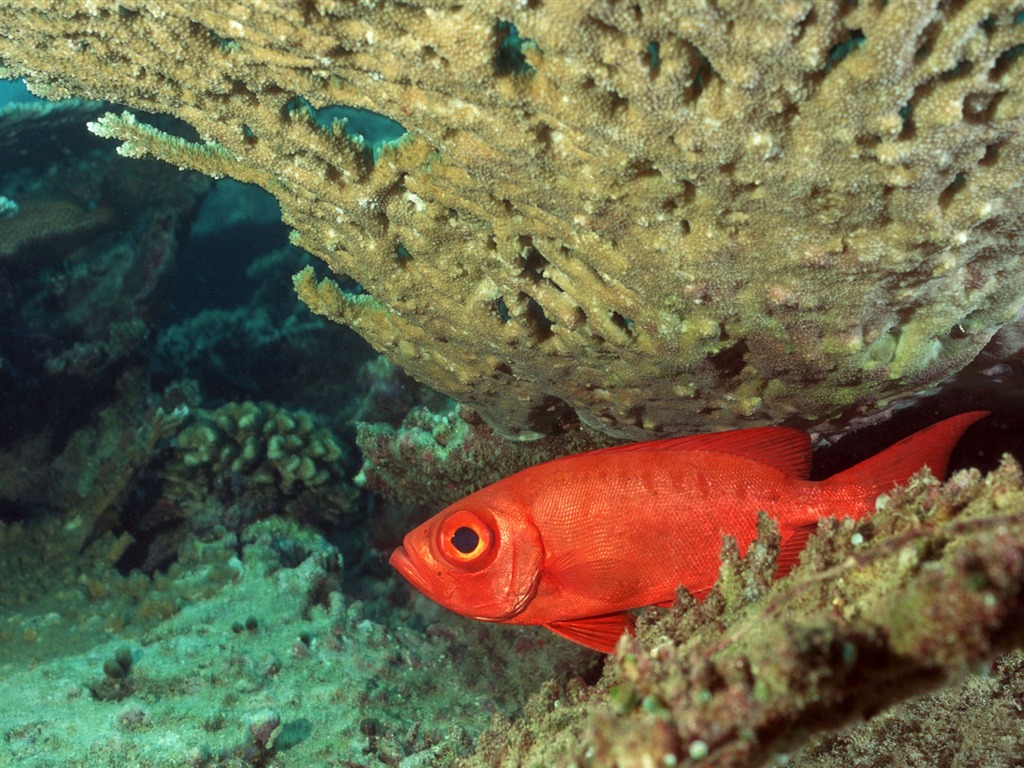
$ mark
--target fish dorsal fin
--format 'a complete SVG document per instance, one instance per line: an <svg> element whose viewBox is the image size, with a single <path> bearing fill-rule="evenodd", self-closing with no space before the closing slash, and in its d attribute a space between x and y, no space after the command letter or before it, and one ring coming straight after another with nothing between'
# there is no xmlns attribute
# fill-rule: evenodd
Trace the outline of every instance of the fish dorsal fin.
<svg viewBox="0 0 1024 768"><path fill-rule="evenodd" d="M937 479L944 480L951 451L965 430L973 423L989 415L989 411L976 411L961 414L941 421L906 438L851 468L829 478L825 482L837 485L849 484L868 487L875 495L891 491L894 485L903 484L925 465Z"/></svg>
<svg viewBox="0 0 1024 768"><path fill-rule="evenodd" d="M558 635L573 642L603 653L613 653L620 637L627 632L634 634L635 623L632 614L625 612L548 623L543 626Z"/></svg>
<svg viewBox="0 0 1024 768"><path fill-rule="evenodd" d="M783 427L757 427L751 428L626 444L593 451L589 455L635 452L687 451L709 451L743 457L771 466L791 479L809 479L811 464L811 447L809 435L799 430Z"/></svg>

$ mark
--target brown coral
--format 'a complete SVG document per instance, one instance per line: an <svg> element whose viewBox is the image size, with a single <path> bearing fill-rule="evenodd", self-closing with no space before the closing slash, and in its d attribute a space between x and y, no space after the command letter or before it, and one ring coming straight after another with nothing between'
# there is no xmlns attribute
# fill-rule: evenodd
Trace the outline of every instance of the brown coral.
<svg viewBox="0 0 1024 768"><path fill-rule="evenodd" d="M18 214L2 224L3 239L0 243L0 260L18 267L18 255L31 249L39 250L41 244L53 244L53 259L65 258L70 243L86 242L98 232L114 226L115 216L109 207L101 207L90 210L73 200L44 199L26 201L20 204ZM41 260L34 254L30 264L38 270Z"/></svg>
<svg viewBox="0 0 1024 768"><path fill-rule="evenodd" d="M100 96L185 119L206 139L198 145L149 129L130 116L106 117L95 130L123 141L122 154L144 155L261 185L277 197L297 242L369 291L355 296L304 271L296 280L300 294L315 310L350 325L417 378L476 408L504 433L548 432L569 415L621 437L788 419L818 421L916 393L965 366L1024 303L1020 219L1024 206L1024 25L1014 0L922 4L793 0L784 3L546 2L387 2L171 3L125 0L114 10L95 4L43 0L1 9L2 65L43 94ZM336 106L376 111L399 121L408 134L384 147L348 137L341 122L322 128Z"/></svg>

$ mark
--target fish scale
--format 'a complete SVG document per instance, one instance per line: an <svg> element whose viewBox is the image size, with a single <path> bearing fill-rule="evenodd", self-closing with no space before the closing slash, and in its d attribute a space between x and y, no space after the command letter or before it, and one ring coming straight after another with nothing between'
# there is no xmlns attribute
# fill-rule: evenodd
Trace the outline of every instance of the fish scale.
<svg viewBox="0 0 1024 768"><path fill-rule="evenodd" d="M781 540L777 575L783 575L795 564L808 536L823 517L860 519L874 511L876 498L927 465L936 477L944 477L950 451L966 429L989 412L974 411L949 418L904 439L858 465L822 481L809 481L810 443L806 434L789 428L756 428L618 446L556 459L525 469L463 498L411 531L391 557L391 563L415 588L456 613L486 621L543 626L568 639L602 652L612 652L620 635L633 630L633 610L645 605L670 605L681 586L701 600L717 580L723 536L734 536L743 554L756 535L758 513L762 510L778 523Z"/></svg>

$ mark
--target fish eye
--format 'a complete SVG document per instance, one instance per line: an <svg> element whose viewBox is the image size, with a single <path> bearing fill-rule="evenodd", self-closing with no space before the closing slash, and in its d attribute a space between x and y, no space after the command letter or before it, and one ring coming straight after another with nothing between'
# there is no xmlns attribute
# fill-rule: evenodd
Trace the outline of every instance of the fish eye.
<svg viewBox="0 0 1024 768"><path fill-rule="evenodd" d="M460 552L464 554L468 554L474 551L478 546L480 539L479 535L472 529L463 525L455 531L451 538L452 545Z"/></svg>
<svg viewBox="0 0 1024 768"><path fill-rule="evenodd" d="M441 525L438 534L438 547L441 553L448 562L465 569L476 570L489 564L493 558L487 556L493 553L496 538L492 522L479 514L466 510L461 510L450 515Z"/></svg>

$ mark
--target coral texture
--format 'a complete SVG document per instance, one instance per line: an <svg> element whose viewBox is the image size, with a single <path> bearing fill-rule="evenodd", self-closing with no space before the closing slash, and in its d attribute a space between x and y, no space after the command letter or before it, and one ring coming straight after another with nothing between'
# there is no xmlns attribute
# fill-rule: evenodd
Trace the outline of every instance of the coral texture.
<svg viewBox="0 0 1024 768"><path fill-rule="evenodd" d="M274 516L216 540L190 540L187 557L149 578L138 571L121 577L95 547L83 552L69 542L66 527L55 517L38 525L0 522L0 585L3 703L0 709L0 764L6 766L197 768L327 766L338 768L450 767L455 755L466 751L496 711L512 717L544 678L589 670L595 655L557 639L533 638L517 628L475 625L470 635L461 634L462 619L424 601L398 607L405 590L394 580L356 599L348 585L357 571L327 539L295 521Z"/></svg>
<svg viewBox="0 0 1024 768"><path fill-rule="evenodd" d="M213 411L200 411L192 422L177 435L174 441L175 457L165 470L168 476L185 485L196 483L200 475L209 475L201 487L214 487L219 483L211 478L222 478L222 483L235 474L240 478L235 482L275 487L284 495L306 488L312 489L330 482L340 482L342 449L332 434L324 428L317 428L311 415L305 411L290 412L270 404L247 402L229 403Z"/></svg>
<svg viewBox="0 0 1024 768"><path fill-rule="evenodd" d="M355 441L363 456L363 464L355 480L358 484L392 501L426 506L439 509L476 490L530 466L565 455L605 447L612 441L584 430L527 442L505 441L474 414L456 406L439 414L421 406L412 409L398 428L384 423L357 423Z"/></svg>
<svg viewBox="0 0 1024 768"><path fill-rule="evenodd" d="M808 424L851 415L933 387L972 360L1024 304L1021 220L1024 203L1024 25L1018 0L900 3L789 0L781 3L551 2L368 2L182 3L124 0L115 9L94 3L42 0L0 8L1 69L47 97L100 97L182 118L203 138L193 143L149 127L128 113L94 123L95 132L124 141L119 150L258 184L276 195L296 242L366 289L353 294L305 269L295 280L300 294L314 310L351 326L416 378L475 408L504 434L550 433L570 417L622 437L781 421ZM389 142L371 144L357 135L355 110L370 110L398 121Z"/></svg>

